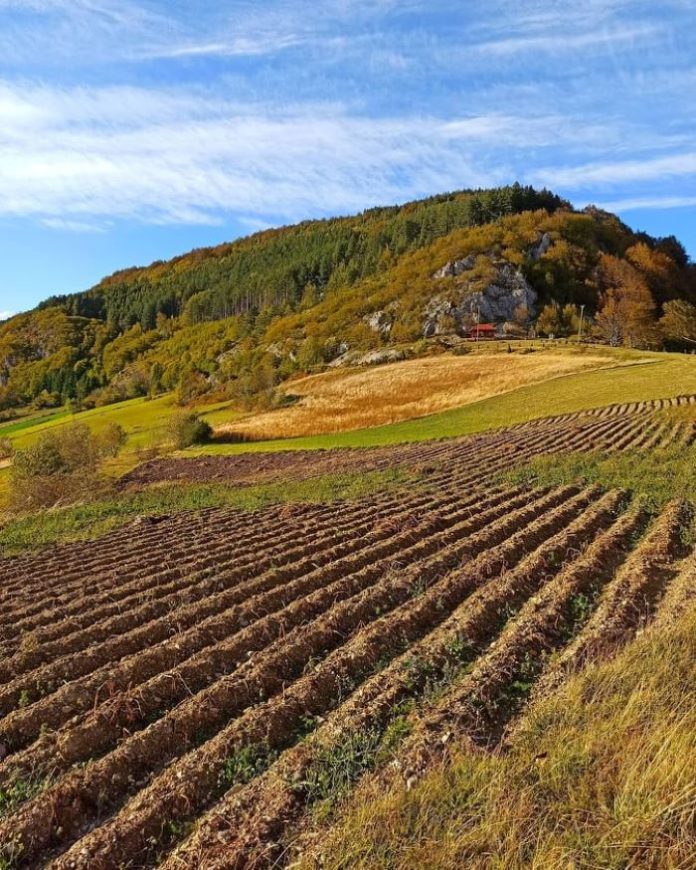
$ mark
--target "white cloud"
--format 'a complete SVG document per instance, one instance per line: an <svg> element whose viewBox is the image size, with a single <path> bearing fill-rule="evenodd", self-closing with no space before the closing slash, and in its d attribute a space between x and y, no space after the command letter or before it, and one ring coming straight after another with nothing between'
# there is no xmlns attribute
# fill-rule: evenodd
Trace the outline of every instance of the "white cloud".
<svg viewBox="0 0 696 870"><path fill-rule="evenodd" d="M583 189L593 185L614 185L622 183L663 180L696 175L696 152L687 152L639 160L610 161L573 167L539 170L533 174L537 182L555 186L561 186L572 189Z"/></svg>
<svg viewBox="0 0 696 870"><path fill-rule="evenodd" d="M109 228L110 222L79 221L55 217L41 219L41 224L51 229L75 233L105 233Z"/></svg>
<svg viewBox="0 0 696 870"><path fill-rule="evenodd" d="M308 214L348 212L373 204L398 201L440 190L493 185L517 179L548 185L561 191L597 189L596 199L619 184L673 178L696 173L696 152L686 152L638 160L586 162L587 154L604 152L609 142L619 152L629 132L633 141L640 142L639 134L619 124L614 128L555 113L532 117L500 112L441 118L420 114L373 119L334 103L276 106L270 103L249 105L223 100L202 90L123 87L65 89L0 81L0 190L0 216L31 217L56 230L101 232L116 218L153 223L219 224L226 214L250 215L256 221L299 218ZM585 158L580 165L535 170L546 154L555 157L560 144L566 156ZM670 148L681 141L670 134L665 141Z"/></svg>
<svg viewBox="0 0 696 870"><path fill-rule="evenodd" d="M551 30L535 35L527 35L507 37L480 43L475 46L468 47L469 50L475 49L478 54L501 56L521 53L540 52L557 55L564 54L579 49L591 49L596 53L625 44L632 45L638 41L652 40L665 30L659 25L647 25L600 30L596 28L582 32L574 32Z"/></svg>
<svg viewBox="0 0 696 870"><path fill-rule="evenodd" d="M58 231L99 231L118 218L156 223L220 223L229 213L259 222L354 210L381 202L402 200L435 191L521 180L616 203L675 202L695 192L680 185L696 174L692 111L683 96L693 78L692 64L678 65L677 24L645 0L586 0L585 4L544 0L491 0L487 6L447 0L331 0L318 4L305 0L239 0L220 4L154 0L0 0L0 50L7 70L16 66L14 80L0 81L0 216L30 217ZM63 87L28 78L27 67L47 80L47 63L56 76L111 84ZM689 0L666 0L670 9L689 14ZM148 87L113 85L120 81L159 82Z"/></svg>
<svg viewBox="0 0 696 870"><path fill-rule="evenodd" d="M228 57L251 57L276 53L305 43L307 39L298 35L288 34L271 34L266 36L238 37L223 41L218 41L198 43L184 43L144 49L139 56L144 59L173 59L191 57L213 56ZM138 57L137 51L133 56Z"/></svg>
<svg viewBox="0 0 696 870"><path fill-rule="evenodd" d="M373 202L392 201L434 190L491 184L508 179L511 170L499 161L479 160L480 147L514 143L537 147L562 135L557 117L531 123L518 117L493 115L447 120L420 116L377 119L349 114L334 105L305 106L274 110L267 105L244 108L191 93L123 88L91 91L22 87L0 86L0 122L5 136L0 146L0 215L35 216L52 227L85 229L84 224L122 217L154 222L216 223L222 211L293 217L316 211L352 210Z"/></svg>
<svg viewBox="0 0 696 870"><path fill-rule="evenodd" d="M598 207L617 213L651 209L656 210L665 210L692 207L696 207L696 196L658 196L651 196L621 199L597 203Z"/></svg>
<svg viewBox="0 0 696 870"><path fill-rule="evenodd" d="M0 311L0 321L3 321L8 319L14 316L14 312L8 311Z"/></svg>

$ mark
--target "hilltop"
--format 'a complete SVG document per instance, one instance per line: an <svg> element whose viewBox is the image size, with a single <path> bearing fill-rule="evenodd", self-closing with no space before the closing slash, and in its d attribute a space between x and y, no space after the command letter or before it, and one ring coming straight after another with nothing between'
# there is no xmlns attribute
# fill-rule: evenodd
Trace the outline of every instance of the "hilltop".
<svg viewBox="0 0 696 870"><path fill-rule="evenodd" d="M395 360L427 351L427 342L457 342L477 322L493 323L498 335L513 338L531 334L567 336L581 329L606 344L648 349L689 347L696 336L696 269L674 237L658 239L631 230L614 215L592 208L579 212L555 194L514 185L506 188L446 194L399 206L373 209L356 216L316 221L270 230L221 246L193 251L170 261L119 271L83 293L49 298L36 309L0 324L0 411L58 406L69 401L87 407L176 389L178 401L231 399L241 407L272 406L283 399L275 387L289 378L335 366Z"/></svg>

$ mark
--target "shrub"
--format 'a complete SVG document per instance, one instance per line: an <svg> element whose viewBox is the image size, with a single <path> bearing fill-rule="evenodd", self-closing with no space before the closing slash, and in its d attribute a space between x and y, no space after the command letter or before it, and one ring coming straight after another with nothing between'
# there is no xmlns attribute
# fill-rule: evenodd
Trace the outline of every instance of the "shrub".
<svg viewBox="0 0 696 870"><path fill-rule="evenodd" d="M11 440L7 438L0 438L0 460L4 460L10 458L13 454L13 448Z"/></svg>
<svg viewBox="0 0 696 870"><path fill-rule="evenodd" d="M208 422L200 417L197 413L183 411L174 414L171 419L171 432L174 444L177 449L184 449L192 445L204 443L209 440L212 433L212 428Z"/></svg>
<svg viewBox="0 0 696 870"><path fill-rule="evenodd" d="M176 389L175 399L177 404L183 406L202 396L208 392L210 388L210 384L204 374L197 370L189 369L182 374Z"/></svg>
<svg viewBox="0 0 696 870"><path fill-rule="evenodd" d="M120 427L110 427L100 435L94 435L86 425L74 423L41 433L32 446L15 453L11 476L11 506L17 510L32 510L94 498L104 493L108 486L107 480L98 472L103 458L116 455L125 437Z"/></svg>
<svg viewBox="0 0 696 870"><path fill-rule="evenodd" d="M106 426L96 437L99 452L104 457L116 457L125 444L127 439L126 433L120 425L114 422L109 422Z"/></svg>

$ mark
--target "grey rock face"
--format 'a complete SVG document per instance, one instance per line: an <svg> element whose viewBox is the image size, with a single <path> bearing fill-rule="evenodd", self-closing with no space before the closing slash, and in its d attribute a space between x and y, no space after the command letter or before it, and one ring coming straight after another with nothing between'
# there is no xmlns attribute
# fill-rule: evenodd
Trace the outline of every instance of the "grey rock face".
<svg viewBox="0 0 696 870"><path fill-rule="evenodd" d="M440 269L435 272L432 277L436 279L459 276L464 272L470 270L474 267L476 258L473 254L466 257L466 258L448 262Z"/></svg>
<svg viewBox="0 0 696 870"><path fill-rule="evenodd" d="M424 318L422 331L425 338L429 338L449 332L452 332L452 319L458 320L456 313L456 306L450 300L436 297L427 304L424 311Z"/></svg>
<svg viewBox="0 0 696 870"><path fill-rule="evenodd" d="M446 295L442 294L430 300L424 309L423 336L427 338L446 333L459 332L474 322L500 323L513 320L521 310L526 310L529 317L534 317L536 310L537 294L521 273L513 264L502 260L495 263L496 277L489 285L480 290L470 291L465 288L453 286L452 292Z"/></svg>
<svg viewBox="0 0 696 870"><path fill-rule="evenodd" d="M376 350L364 354L355 360L355 364L364 366L371 365L376 365L390 362L394 362L404 360L407 355L404 350L389 348Z"/></svg>
<svg viewBox="0 0 696 870"><path fill-rule="evenodd" d="M384 336L388 335L392 328L393 324L393 317L385 311L378 311L369 315L365 315L363 319L370 329Z"/></svg>
<svg viewBox="0 0 696 870"><path fill-rule="evenodd" d="M552 245L553 241L549 233L543 233L537 244L530 250L529 254L532 259L537 260L541 258L549 249Z"/></svg>
<svg viewBox="0 0 696 870"><path fill-rule="evenodd" d="M367 352L362 354L355 351L345 353L338 357L328 364L327 368L337 368L348 365L359 366L365 366L376 365L404 360L408 357L408 353L404 349L387 348Z"/></svg>

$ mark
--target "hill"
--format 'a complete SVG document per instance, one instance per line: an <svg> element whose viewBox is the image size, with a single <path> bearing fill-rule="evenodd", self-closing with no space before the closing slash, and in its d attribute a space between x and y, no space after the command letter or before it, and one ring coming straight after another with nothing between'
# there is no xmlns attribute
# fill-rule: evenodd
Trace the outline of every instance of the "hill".
<svg viewBox="0 0 696 870"><path fill-rule="evenodd" d="M398 357L427 350L427 342L458 339L478 320L495 323L501 334L513 337L529 333L567 335L581 328L609 344L635 347L686 346L696 338L693 303L696 299L696 270L675 238L657 239L632 231L612 215L593 209L577 212L555 194L514 185L508 188L443 195L397 207L374 209L357 216L310 222L265 232L215 248L198 250L173 260L118 272L84 293L50 298L37 309L0 324L0 411L12 415L20 408L50 408L72 401L87 407L175 389L182 404L203 396L211 400L227 398L242 407L272 405L283 399L275 389L281 381L324 368L381 359L385 350Z"/></svg>

